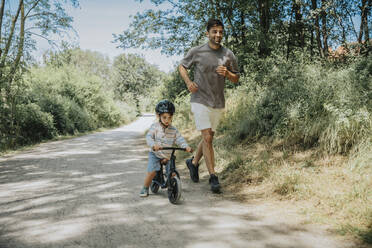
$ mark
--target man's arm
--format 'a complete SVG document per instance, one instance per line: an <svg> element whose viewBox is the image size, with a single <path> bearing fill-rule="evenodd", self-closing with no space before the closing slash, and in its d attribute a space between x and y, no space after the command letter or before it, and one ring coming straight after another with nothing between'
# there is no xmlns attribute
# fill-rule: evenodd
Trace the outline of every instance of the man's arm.
<svg viewBox="0 0 372 248"><path fill-rule="evenodd" d="M239 74L231 72L228 70L227 71L226 76L230 81L234 83L238 83L240 76Z"/></svg>
<svg viewBox="0 0 372 248"><path fill-rule="evenodd" d="M220 75L228 78L231 82L236 83L239 81L240 75L238 73L234 73L230 71L224 66L218 66L216 70L216 72Z"/></svg>
<svg viewBox="0 0 372 248"><path fill-rule="evenodd" d="M189 77L187 69L181 64L178 68L181 76L187 86L188 90L192 93L195 93L198 89L198 85L192 81L191 80Z"/></svg>

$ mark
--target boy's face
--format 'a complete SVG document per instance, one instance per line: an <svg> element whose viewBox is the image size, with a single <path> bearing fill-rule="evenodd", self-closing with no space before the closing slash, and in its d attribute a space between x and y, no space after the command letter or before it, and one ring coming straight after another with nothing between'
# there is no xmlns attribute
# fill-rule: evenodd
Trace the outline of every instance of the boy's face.
<svg viewBox="0 0 372 248"><path fill-rule="evenodd" d="M222 40L223 36L223 32L224 30L222 26L214 26L210 28L208 32L207 30L207 37L208 37L210 42L215 45L221 45Z"/></svg>
<svg viewBox="0 0 372 248"><path fill-rule="evenodd" d="M172 121L173 115L172 115L169 113L164 113L160 114L160 120L163 125L167 127L172 123Z"/></svg>

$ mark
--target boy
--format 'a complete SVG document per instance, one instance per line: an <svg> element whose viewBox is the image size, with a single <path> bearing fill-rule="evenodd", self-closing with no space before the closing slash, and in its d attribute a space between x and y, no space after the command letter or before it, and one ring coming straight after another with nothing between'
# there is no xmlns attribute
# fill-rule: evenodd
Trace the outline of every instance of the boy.
<svg viewBox="0 0 372 248"><path fill-rule="evenodd" d="M173 116L175 109L173 103L167 100L162 100L157 104L155 109L159 122L152 124L146 136L146 141L148 145L151 149L149 153L149 158L148 163L147 174L144 181L144 185L140 193L140 197L147 197L149 194L149 187L153 179L156 175L156 171L159 171L161 167L160 164L161 163L165 164L169 162L171 151L167 150L161 150L162 147L170 147L175 144L182 148L186 148L186 152L192 152L192 148L188 146L185 140L174 126L171 125Z"/></svg>

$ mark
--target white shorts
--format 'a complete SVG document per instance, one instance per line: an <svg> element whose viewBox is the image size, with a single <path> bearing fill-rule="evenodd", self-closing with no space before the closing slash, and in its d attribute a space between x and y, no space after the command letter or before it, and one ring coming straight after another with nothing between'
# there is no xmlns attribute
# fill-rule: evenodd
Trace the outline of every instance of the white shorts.
<svg viewBox="0 0 372 248"><path fill-rule="evenodd" d="M210 128L213 130L211 131L216 131L216 129L219 123L223 110L224 109L217 109L209 107L199 103L196 103L192 102L191 105L191 110L194 115L195 124L198 131Z"/></svg>

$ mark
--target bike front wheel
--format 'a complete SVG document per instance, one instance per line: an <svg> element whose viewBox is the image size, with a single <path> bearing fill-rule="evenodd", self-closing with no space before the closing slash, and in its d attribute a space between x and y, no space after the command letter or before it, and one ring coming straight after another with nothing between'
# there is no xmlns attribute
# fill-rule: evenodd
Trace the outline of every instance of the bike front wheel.
<svg viewBox="0 0 372 248"><path fill-rule="evenodd" d="M156 194L157 193L159 189L159 185L157 183L153 182L152 182L150 186L151 191Z"/></svg>
<svg viewBox="0 0 372 248"><path fill-rule="evenodd" d="M172 177L170 180L168 188L168 197L170 202L174 204L178 203L180 199L182 191L182 188L180 179L177 177Z"/></svg>

